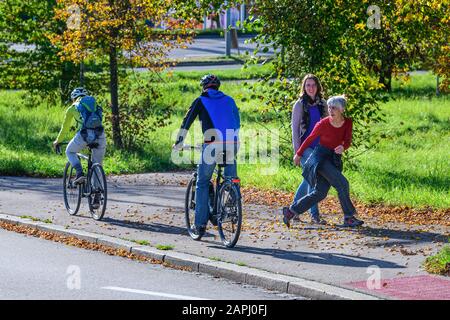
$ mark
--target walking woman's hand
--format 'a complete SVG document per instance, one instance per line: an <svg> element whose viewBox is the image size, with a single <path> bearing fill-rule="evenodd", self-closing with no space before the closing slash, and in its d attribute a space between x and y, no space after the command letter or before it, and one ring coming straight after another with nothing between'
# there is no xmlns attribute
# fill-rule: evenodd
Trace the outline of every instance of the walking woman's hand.
<svg viewBox="0 0 450 320"><path fill-rule="evenodd" d="M300 160L302 158L296 154L295 153L293 160L294 160L294 164L297 166L301 165L300 164Z"/></svg>
<svg viewBox="0 0 450 320"><path fill-rule="evenodd" d="M340 146L337 146L334 150L336 154L342 154L344 151L344 147L342 145L338 145Z"/></svg>

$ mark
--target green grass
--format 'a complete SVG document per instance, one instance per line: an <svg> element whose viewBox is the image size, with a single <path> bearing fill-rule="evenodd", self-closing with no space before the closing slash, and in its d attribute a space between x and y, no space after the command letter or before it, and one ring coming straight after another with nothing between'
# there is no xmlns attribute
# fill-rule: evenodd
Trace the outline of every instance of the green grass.
<svg viewBox="0 0 450 320"><path fill-rule="evenodd" d="M379 203L419 207L450 208L450 147L450 96L435 97L435 77L430 74L414 74L406 85L401 86L398 81L394 81L393 92L395 99L380 106L387 115L386 122L377 124L374 128L376 134L387 136L376 147L357 158L359 165L357 169L345 168L345 174L350 182L352 194L365 203ZM62 120L65 107L40 104L31 108L21 103L19 91L0 91L0 175L19 175L61 177L63 168L66 161L65 156L57 155L52 152L51 143L55 138ZM189 105L199 94L198 78L208 71L194 72L177 72L171 76L164 74L159 87L163 96L156 102L163 106L173 106L175 111L168 126L148 133L148 142L142 150L134 152L123 152L108 148L104 166L108 174L119 174L163 171L181 169L170 160L173 138ZM259 101L240 102L241 98L250 96L249 90L236 80L250 78L269 72L269 67L255 67L245 70L224 70L215 72L224 80L221 89L235 98L241 111L242 129L262 129L255 116L259 106ZM301 170L293 167L278 167L273 175L264 175L265 164L239 164L238 171L244 186L254 186L264 189L279 189L294 192L301 180ZM200 124L196 121L191 132L201 139ZM191 165L183 165L182 169L195 168ZM144 73L136 76L149 77Z"/></svg>
<svg viewBox="0 0 450 320"><path fill-rule="evenodd" d="M175 247L172 245L163 245L159 244L155 246L157 247L156 248L160 250L165 250L165 251L169 250L173 250Z"/></svg>
<svg viewBox="0 0 450 320"><path fill-rule="evenodd" d="M27 219L29 219L35 222L43 222L48 224L52 224L53 223L51 219L48 219L42 220L38 218L32 216L22 215L24 216L20 216L20 218Z"/></svg>
<svg viewBox="0 0 450 320"><path fill-rule="evenodd" d="M450 149L447 144L450 140L450 100L446 98L434 99L430 100L426 98L401 98L396 101L391 101L382 107L387 115L387 122L377 126L375 131L385 134L386 138L373 150L361 156L359 169L355 171L346 171L347 176L352 183L351 187L354 194L359 198L367 202L383 202L389 204L407 204L413 206L424 206L428 204L443 208L450 208Z"/></svg>
<svg viewBox="0 0 450 320"><path fill-rule="evenodd" d="M208 259L215 261L222 262L223 260L221 258L215 257L211 257Z"/></svg>
<svg viewBox="0 0 450 320"><path fill-rule="evenodd" d="M447 245L440 251L435 255L427 258L424 264L425 270L430 273L442 275L446 275L450 276L450 246Z"/></svg>
<svg viewBox="0 0 450 320"><path fill-rule="evenodd" d="M141 245L148 246L150 245L150 242L146 240L135 240L134 242Z"/></svg>

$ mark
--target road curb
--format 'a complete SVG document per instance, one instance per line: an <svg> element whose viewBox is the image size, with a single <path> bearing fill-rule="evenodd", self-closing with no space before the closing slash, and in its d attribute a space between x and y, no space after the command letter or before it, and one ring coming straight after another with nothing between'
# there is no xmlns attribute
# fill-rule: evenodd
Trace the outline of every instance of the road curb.
<svg viewBox="0 0 450 320"><path fill-rule="evenodd" d="M140 245L134 242L108 236L60 226L17 216L0 213L0 221L11 224L33 228L40 231L48 232L63 236L73 237L93 243L107 246L149 258L175 266L180 267L188 267L193 271L203 273L241 283L262 287L266 289L287 293L313 299L368 300L378 300L382 298L352 290L301 278L278 274L245 266L239 266L235 264L219 261L215 261L202 257L180 252L160 250L152 247Z"/></svg>

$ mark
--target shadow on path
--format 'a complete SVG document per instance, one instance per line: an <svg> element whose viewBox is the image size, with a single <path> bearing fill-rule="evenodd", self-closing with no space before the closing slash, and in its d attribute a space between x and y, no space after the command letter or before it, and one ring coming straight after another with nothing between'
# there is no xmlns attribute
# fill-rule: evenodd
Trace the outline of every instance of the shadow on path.
<svg viewBox="0 0 450 320"><path fill-rule="evenodd" d="M262 248L243 246L237 245L234 249L229 249L214 245L209 247L211 248L229 250L237 252L242 252L253 255L271 256L278 259L314 264L353 267L362 267L366 268L373 265L376 265L381 268L404 268L406 267L396 263L372 258L354 256L340 253L323 253L319 252L315 253L289 250L266 248Z"/></svg>

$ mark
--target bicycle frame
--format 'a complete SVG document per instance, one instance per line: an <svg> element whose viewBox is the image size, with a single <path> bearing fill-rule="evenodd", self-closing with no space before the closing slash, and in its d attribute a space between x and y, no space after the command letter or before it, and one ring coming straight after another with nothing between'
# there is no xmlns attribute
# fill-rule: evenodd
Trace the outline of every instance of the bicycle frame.
<svg viewBox="0 0 450 320"><path fill-rule="evenodd" d="M214 171L217 175L215 182L215 185L213 185L214 189L214 197L213 210L212 215L217 217L218 212L218 208L217 206L218 202L219 192L221 186L223 182L223 178L222 174L223 166L220 165L219 164L217 169L216 167Z"/></svg>
<svg viewBox="0 0 450 320"><path fill-rule="evenodd" d="M89 178L92 165L92 151L93 150L89 149L89 155L87 156L83 154L79 153L77 153L77 156L81 159L79 160L83 159L86 160L88 164L87 168L86 177ZM92 194L91 185L92 184L88 183L90 181L87 181L83 183L82 190L82 197L87 197L91 195Z"/></svg>
<svg viewBox="0 0 450 320"><path fill-rule="evenodd" d="M213 216L217 216L218 210L217 206L218 200L218 191L223 183L223 176L222 172L223 170L223 166L221 165L217 165L219 166L214 169L214 173L216 174L215 183L213 183L214 193L214 202L212 206L213 211L212 211L211 215ZM198 173L197 169L194 173L194 176L197 180ZM196 192L194 187L191 192Z"/></svg>

